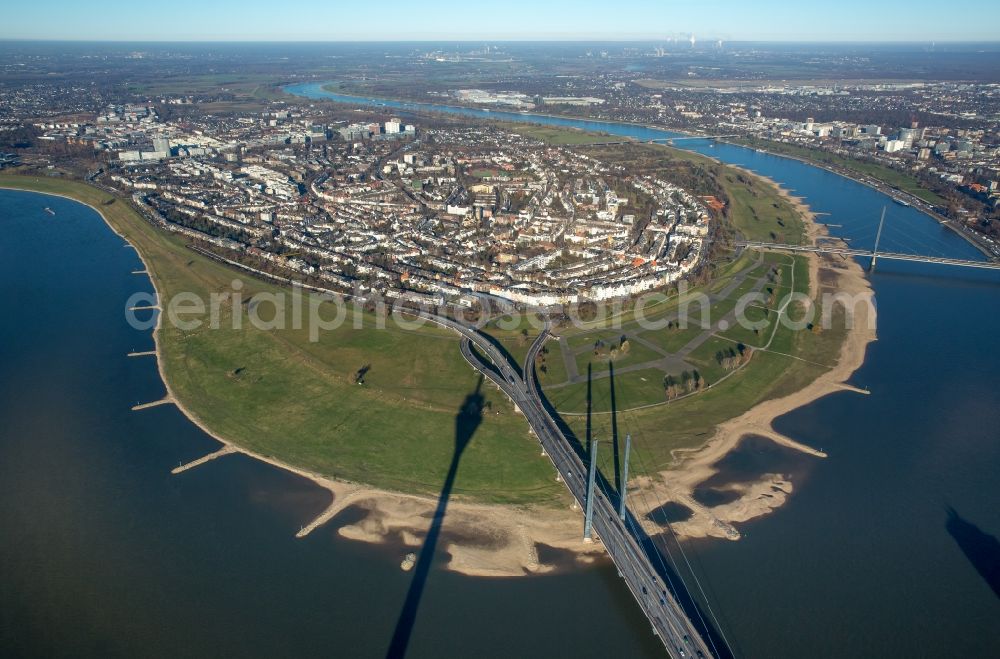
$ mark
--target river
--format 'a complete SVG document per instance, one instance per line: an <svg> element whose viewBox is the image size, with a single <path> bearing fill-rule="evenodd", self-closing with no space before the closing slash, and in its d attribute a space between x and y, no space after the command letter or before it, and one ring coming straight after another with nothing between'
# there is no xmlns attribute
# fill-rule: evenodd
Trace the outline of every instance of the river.
<svg viewBox="0 0 1000 659"><path fill-rule="evenodd" d="M125 324L123 302L133 291L152 290L137 258L92 210L68 200L0 190L0 286L8 306L0 327L0 529L0 645L8 656L73 655L383 656L409 581L397 567L401 548L354 543L336 536L337 520L301 541L293 533L326 504L326 494L302 479L237 455L177 476L170 469L218 446L170 405L132 413L129 406L161 397L163 389L152 358L126 358L127 351L150 349L152 337ZM693 564L739 657L994 656L1000 653L1000 601L985 569L1000 525L998 356L993 347L1000 297L998 274L924 264L882 262L873 280L879 307L879 339L853 381L872 390L872 395L836 394L779 419L778 430L829 452L826 461L802 460L750 440L725 462L720 479L739 480L762 468L793 473L797 489L784 508L742 527L743 540L688 543ZM474 579L434 570L424 595L408 656L662 656L662 649L611 567L604 566L555 575L520 579ZM859 247L872 239L885 196L862 185L798 162L705 141L686 146L771 177L797 193ZM882 245L902 251L913 242L952 257L981 258L971 245L915 210L891 204ZM567 125L642 138L670 135L642 127L493 112L482 117ZM331 95L313 84L288 90L318 97ZM474 110L391 104L402 109L479 112Z"/></svg>

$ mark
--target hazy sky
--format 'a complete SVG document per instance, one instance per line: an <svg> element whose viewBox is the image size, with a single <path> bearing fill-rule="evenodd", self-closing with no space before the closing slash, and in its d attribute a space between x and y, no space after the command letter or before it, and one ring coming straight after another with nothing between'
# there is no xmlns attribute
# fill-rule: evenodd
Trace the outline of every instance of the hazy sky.
<svg viewBox="0 0 1000 659"><path fill-rule="evenodd" d="M321 41L364 40L657 39L690 32L704 39L812 41L1000 41L1000 3L995 0L955 0L948 2L921 0L840 0L836 2L797 2L790 0L506 0L499 2L444 2L437 0L378 0L374 2L330 0L169 0L165 2L52 0L45 2L9 2L3 11L0 39L160 40L300 40Z"/></svg>

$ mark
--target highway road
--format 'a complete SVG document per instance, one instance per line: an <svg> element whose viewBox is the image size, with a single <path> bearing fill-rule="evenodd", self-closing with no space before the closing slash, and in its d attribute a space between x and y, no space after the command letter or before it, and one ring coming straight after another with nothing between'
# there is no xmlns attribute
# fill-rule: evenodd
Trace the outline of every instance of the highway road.
<svg viewBox="0 0 1000 659"><path fill-rule="evenodd" d="M670 656L675 657L710 657L714 655L655 567L651 556L644 550L638 535L643 533L630 515L625 516L629 524L619 518L615 504L596 487L593 517L593 528ZM461 350L466 360L503 390L523 414L569 490L581 507L585 509L587 467L543 404L534 368L535 358L551 335L548 330L543 331L529 349L522 377L506 355L485 337L473 329L450 319L424 312L413 312L427 320L454 330L462 335Z"/></svg>

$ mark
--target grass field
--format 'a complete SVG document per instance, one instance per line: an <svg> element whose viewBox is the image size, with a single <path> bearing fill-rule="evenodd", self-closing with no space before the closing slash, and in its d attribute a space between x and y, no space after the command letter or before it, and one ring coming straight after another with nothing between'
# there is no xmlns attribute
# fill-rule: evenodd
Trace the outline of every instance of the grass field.
<svg viewBox="0 0 1000 659"><path fill-rule="evenodd" d="M766 326L757 332L739 325L716 331L683 359L689 369L697 369L703 378L711 384L731 379L756 383L759 379L744 374L764 370L761 383L771 385L770 379L780 380L784 376L767 368L768 360L756 357L737 374L731 374L716 359L717 352L737 347L739 343L756 348L767 348L832 366L843 335L835 332L822 336L830 341L831 354L813 351L824 346L809 332L800 332L782 327L775 331L778 315L776 310L765 312L763 308L749 308L744 312L749 320L767 320ZM626 323L619 329L602 328L562 333L562 341L573 351L579 374L585 375L591 362L594 387L604 386L607 364L595 359L589 347L599 338L607 341L624 334L641 337L672 354L702 334L704 330L697 323L701 316L695 305L692 312L691 325L684 329L641 329L633 323ZM678 377L677 369L647 368L622 372L623 367L661 359L662 355L643 345L628 361L616 361L617 408L621 410L655 404L666 415L668 408L687 405L688 401L710 395L707 391L691 398L664 405L666 399L662 381L667 372ZM776 305L792 290L803 293L809 289L808 269L806 256L766 255L766 261L758 266L751 260L741 260L737 269L729 269L729 276L744 270L747 278L727 295L712 300L708 317L714 325L735 307L740 296L753 290L772 262L783 267L785 286L776 286ZM543 384L552 404L561 412L576 415L586 410L586 381L570 384L553 380ZM790 378L803 369L814 376L824 369L792 357L785 357ZM732 408L737 415L748 409L736 405ZM549 350L554 354L558 347L554 342ZM751 400L741 391L740 399ZM669 448L694 445L682 443ZM717 288L714 282L703 288ZM690 434L685 440L698 441ZM633 340L632 345L642 345Z"/></svg>
<svg viewBox="0 0 1000 659"><path fill-rule="evenodd" d="M263 74L205 74L203 75L179 76L167 77L132 85L131 90L144 92L154 95L178 95L224 93L231 94L240 99L278 98L283 94L273 86L282 78L273 75Z"/></svg>
<svg viewBox="0 0 1000 659"><path fill-rule="evenodd" d="M241 446L329 476L400 491L438 494L453 454L455 417L466 396L475 389L478 377L461 356L455 335L430 326L415 332L400 330L388 319L388 330L352 329L352 323L322 335L320 342L310 343L306 330L256 330L247 322L245 305L242 331L230 329L182 331L165 322L160 336L164 369L177 397L214 431ZM460 464L455 490L459 496L483 502L550 503L565 502L565 489L554 481L551 465L542 458L522 416L491 386L485 386L487 410ZM103 207L109 194L81 183L3 175L0 185L67 195L94 206L144 255L165 299L185 290L207 297L210 292L228 291L235 272L188 250L180 239L158 230L141 219L123 199ZM281 289L243 276L245 300L257 292L281 293ZM364 386L354 384L354 374L365 365L369 367ZM232 307L223 307L221 327L231 327ZM374 317L365 317L370 328Z"/></svg>
<svg viewBox="0 0 1000 659"><path fill-rule="evenodd" d="M588 364L592 365L593 374L608 372L612 365L617 368L639 364L659 359L662 355L635 341L629 341L628 351L618 350L612 359L608 347L618 346L617 338L613 338L600 350L599 354L595 354L594 350L586 350L576 356L577 370L582 373L587 371Z"/></svg>
<svg viewBox="0 0 1000 659"><path fill-rule="evenodd" d="M514 132L555 145L583 145L606 141L613 139L608 136L579 130L534 124L522 124L512 125L504 124L504 127Z"/></svg>
<svg viewBox="0 0 1000 659"><path fill-rule="evenodd" d="M713 386L699 394L665 404L641 408L658 398L663 401L662 387L649 373L642 382L642 371L615 377L617 417L620 433L631 433L633 437L633 454L639 462L632 467L635 473L646 473L664 468L672 463L674 449L698 447L707 440L717 424L743 413L762 401L783 396L802 388L835 363L845 336L843 329L828 330L818 334L779 327L768 351L757 351L748 365L720 381L725 372L714 358L716 350L735 345L717 334L689 356L689 360ZM594 379L592 386L592 411L591 436L605 439L611 432L610 379ZM586 384L552 390L551 399L558 408L579 412L586 407ZM577 436L584 437L587 431L586 417L575 414L564 417ZM805 290L804 283L797 278L795 290ZM842 327L836 312L833 327Z"/></svg>

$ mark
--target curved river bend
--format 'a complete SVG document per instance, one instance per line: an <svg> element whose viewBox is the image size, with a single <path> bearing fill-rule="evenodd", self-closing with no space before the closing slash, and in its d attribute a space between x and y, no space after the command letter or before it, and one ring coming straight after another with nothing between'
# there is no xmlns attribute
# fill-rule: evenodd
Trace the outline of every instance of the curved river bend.
<svg viewBox="0 0 1000 659"><path fill-rule="evenodd" d="M384 656L408 581L397 565L401 548L352 543L335 535L336 522L300 541L293 537L300 525L325 506L325 495L307 482L238 455L176 477L169 468L214 450L216 444L169 405L133 414L128 407L164 393L152 358L125 359L126 352L151 348L151 336L127 327L123 303L135 290L151 290L137 258L91 209L67 200L0 190L0 287L8 309L0 323L0 566L0 645L8 656L76 655ZM743 541L692 543L691 558L738 654L747 657L932 656L997 656L1000 652L1000 601L988 571L999 533L1000 399L994 329L1000 308L1000 279L994 274L910 263L882 262L873 282L879 302L879 338L854 381L873 390L871 396L836 394L779 419L778 430L825 449L832 457L818 463L749 442L727 461L722 475L735 479L764 470L793 472L798 490L780 511L745 526ZM434 571L424 596L408 656L662 656L662 650L612 570L605 567L531 579L483 580ZM706 141L691 148L769 176L795 192L861 246L887 198L863 185L797 162ZM915 239L943 254L978 259L975 248L917 211L892 205L883 244L904 251ZM493 112L484 117L559 124L641 138L671 134L640 127ZM314 85L288 89L318 98L331 96ZM401 109L474 110L392 104Z"/></svg>

